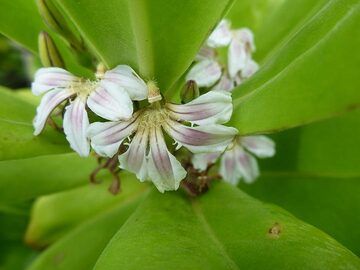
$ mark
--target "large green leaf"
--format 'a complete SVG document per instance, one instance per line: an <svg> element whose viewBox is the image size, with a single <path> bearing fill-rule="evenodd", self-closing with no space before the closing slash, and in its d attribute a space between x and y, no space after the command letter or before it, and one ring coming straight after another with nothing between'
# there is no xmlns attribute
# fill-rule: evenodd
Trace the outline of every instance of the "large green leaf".
<svg viewBox="0 0 360 270"><path fill-rule="evenodd" d="M70 149L64 135L48 127L40 136L35 137L33 134L33 130L32 121L35 115L36 107L33 105L22 100L9 90L0 87L0 161L4 160L24 158L50 154L69 152Z"/></svg>
<svg viewBox="0 0 360 270"><path fill-rule="evenodd" d="M87 0L74 1L70 0L57 0L79 30L89 46L104 63L110 67L120 64L128 64L137 69L141 75L148 79L155 79L159 84L163 92L177 80L191 63L202 43L213 27L221 18L226 10L231 6L232 0L208 0L194 1L160 0L155 1L151 0L111 0L107 1Z"/></svg>
<svg viewBox="0 0 360 270"><path fill-rule="evenodd" d="M360 55L355 53L360 45L360 37L359 32L353 29L360 29L360 3L356 0L332 0L327 2L316 13L304 22L302 26L275 51L263 64L261 69L249 80L234 90L234 100L235 110L231 124L239 128L241 134L263 133L272 132L300 125L335 115L348 110L354 109L360 105L360 81L357 70L360 62ZM283 20L281 24L287 24Z"/></svg>
<svg viewBox="0 0 360 270"><path fill-rule="evenodd" d="M147 198L116 234L101 255L95 267L96 270L127 269L287 269L358 269L360 265L360 260L354 255L328 236L315 228L298 220L286 212L274 206L270 206L253 199L234 187L222 183L216 185L205 195L197 199L190 200L178 193L168 193L162 195L155 191Z"/></svg>

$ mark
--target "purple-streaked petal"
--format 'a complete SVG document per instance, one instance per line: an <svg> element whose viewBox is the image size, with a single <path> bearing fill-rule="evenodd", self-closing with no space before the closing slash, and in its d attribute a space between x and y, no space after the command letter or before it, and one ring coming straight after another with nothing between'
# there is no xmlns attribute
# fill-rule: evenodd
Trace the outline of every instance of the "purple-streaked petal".
<svg viewBox="0 0 360 270"><path fill-rule="evenodd" d="M200 171L205 171L209 165L214 164L221 154L221 152L216 152L212 153L204 153L194 154L192 157L192 163L194 168Z"/></svg>
<svg viewBox="0 0 360 270"><path fill-rule="evenodd" d="M244 68L248 60L249 56L246 50L246 44L237 38L233 38L231 42L229 47L228 58L228 69L230 77L230 78L234 78L238 73L240 71Z"/></svg>
<svg viewBox="0 0 360 270"><path fill-rule="evenodd" d="M155 127L150 130L150 149L148 157L148 164L147 168L149 177L154 184L160 192L171 190L177 190L180 184L181 180L185 178L186 172L179 161L169 152L165 143L161 129L159 127Z"/></svg>
<svg viewBox="0 0 360 270"><path fill-rule="evenodd" d="M257 49L255 47L254 36L251 30L247 28L241 28L233 32L233 38L236 39L237 39L243 43L246 44L247 48L247 49L249 52L253 52Z"/></svg>
<svg viewBox="0 0 360 270"><path fill-rule="evenodd" d="M144 181L148 179L147 169L146 150L147 152L148 139L149 133L147 129L139 129L133 139L127 151L123 154L119 156L120 168L124 169L136 174L137 178L141 181Z"/></svg>
<svg viewBox="0 0 360 270"><path fill-rule="evenodd" d="M37 108L37 112L35 118L33 122L34 128L35 128L34 135L36 135L40 134L44 127L48 118L53 110L61 103L65 100L71 96L71 93L67 91L64 91L64 89L55 89L46 93L42 98L40 104Z"/></svg>
<svg viewBox="0 0 360 270"><path fill-rule="evenodd" d="M80 156L85 157L89 155L90 149L90 145L86 134L89 123L88 115L86 109L86 105L85 101L78 97L65 108L65 111L63 123L64 132L66 135L66 137L69 142L72 149L77 152Z"/></svg>
<svg viewBox="0 0 360 270"><path fill-rule="evenodd" d="M257 157L262 158L271 157L275 155L275 143L269 138L265 136L250 136L246 137L242 137L241 140L241 145L242 145L249 151L256 155Z"/></svg>
<svg viewBox="0 0 360 270"><path fill-rule="evenodd" d="M232 35L230 29L230 22L227 20L222 20L211 34L208 39L207 41L207 45L211 47L220 47L227 46L230 42L232 38Z"/></svg>
<svg viewBox="0 0 360 270"><path fill-rule="evenodd" d="M226 91L231 92L235 86L234 83L234 81L230 79L227 75L223 75L219 81L211 90L216 91Z"/></svg>
<svg viewBox="0 0 360 270"><path fill-rule="evenodd" d="M87 104L92 111L103 118L112 121L116 121L125 119L129 119L132 115L133 111L133 105L131 100L127 92L122 87L115 83L107 81L102 81L94 91L88 96Z"/></svg>
<svg viewBox="0 0 360 270"><path fill-rule="evenodd" d="M137 121L138 114L135 114L134 117L129 120L125 121L113 122L98 122L90 124L90 125L87 131L87 135L91 142L91 145L95 152L102 156L113 157L118 151L120 146L124 139L131 135L136 129L138 125L138 121Z"/></svg>
<svg viewBox="0 0 360 270"><path fill-rule="evenodd" d="M199 87L209 87L211 86L219 80L221 76L221 67L216 61L208 59L205 59L195 64L190 70L186 77L186 81L191 80L195 80Z"/></svg>
<svg viewBox="0 0 360 270"><path fill-rule="evenodd" d="M106 72L103 79L105 81L109 81L113 82L117 84L125 89L132 100L143 100L147 98L147 87L145 83L136 73L132 68L126 65L119 65L113 69Z"/></svg>
<svg viewBox="0 0 360 270"><path fill-rule="evenodd" d="M252 76L252 75L256 73L259 68L258 64L254 61L251 59L249 59L246 64L244 68L241 72L242 77L244 78L248 78Z"/></svg>
<svg viewBox="0 0 360 270"><path fill-rule="evenodd" d="M34 81L31 86L33 94L38 95L42 94L52 89L57 88L65 88L69 86L72 82L80 80L78 78L67 71L63 69L54 67L49 67L47 68L41 68L35 73L35 77Z"/></svg>
<svg viewBox="0 0 360 270"><path fill-rule="evenodd" d="M235 128L215 124L211 125L192 127L186 126L177 122L172 120L168 120L166 125L163 126L165 130L180 146L183 145L189 150L194 153L199 153L220 152L224 151L228 144L232 141L234 137L238 132Z"/></svg>
<svg viewBox="0 0 360 270"><path fill-rule="evenodd" d="M190 122L199 125L218 124L222 124L227 122L231 117L233 109L231 94L225 91L210 91L205 94L200 96L192 101L186 104L180 104L182 105L168 103L166 106L168 110L171 117L176 120L182 120Z"/></svg>
<svg viewBox="0 0 360 270"><path fill-rule="evenodd" d="M196 61L206 60L207 59L211 59L215 58L216 54L215 49L213 48L211 48L205 45L206 46L201 47L199 52L198 53L195 58Z"/></svg>

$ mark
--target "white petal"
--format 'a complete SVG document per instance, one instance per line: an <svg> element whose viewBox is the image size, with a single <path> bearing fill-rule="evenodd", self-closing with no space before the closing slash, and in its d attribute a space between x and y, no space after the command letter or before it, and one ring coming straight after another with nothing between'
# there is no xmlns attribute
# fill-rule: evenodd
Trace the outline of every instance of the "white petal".
<svg viewBox="0 0 360 270"><path fill-rule="evenodd" d="M110 81L115 83L122 87L127 91L129 95L132 100L143 100L147 98L147 87L145 83L136 73L132 68L126 65L119 65L113 69L108 71L104 75L104 81Z"/></svg>
<svg viewBox="0 0 360 270"><path fill-rule="evenodd" d="M211 47L221 47L226 46L230 43L232 36L230 29L230 22L227 20L222 20L211 34L208 39L207 41L207 45Z"/></svg>
<svg viewBox="0 0 360 270"><path fill-rule="evenodd" d="M226 91L231 92L235 86L234 83L234 81L230 79L227 75L223 75L220 80L211 90L216 91Z"/></svg>
<svg viewBox="0 0 360 270"><path fill-rule="evenodd" d="M148 143L148 137L149 133L146 129L138 130L131 143L128 150L123 154L119 156L120 167L131 172L136 174L137 178L141 181L144 181L148 179L147 168L146 152Z"/></svg>
<svg viewBox="0 0 360 270"><path fill-rule="evenodd" d="M32 84L32 91L35 95L39 95L44 93L52 89L57 88L65 88L69 86L72 82L80 80L75 76L63 69L54 67L49 67L47 68L40 68L35 74L35 78Z"/></svg>
<svg viewBox="0 0 360 270"><path fill-rule="evenodd" d="M34 135L36 135L40 134L44 127L47 120L51 113L58 105L71 96L71 93L63 89L59 89L57 88L55 89L50 91L45 94L42 98L40 104L37 108L37 111L36 116L33 122L34 128L35 128Z"/></svg>
<svg viewBox="0 0 360 270"><path fill-rule="evenodd" d="M233 139L238 132L235 128L223 126L224 125L215 125L217 124L203 126L191 127L186 126L172 120L168 120L166 125L164 125L164 128L171 138L172 137L178 144L185 146L189 150L194 153L223 152L228 145Z"/></svg>
<svg viewBox="0 0 360 270"><path fill-rule="evenodd" d="M205 45L201 47L199 52L198 53L195 58L195 61L199 61L207 59L211 59L215 57L216 55L215 49L209 47Z"/></svg>
<svg viewBox="0 0 360 270"><path fill-rule="evenodd" d="M231 94L225 91L209 91L209 92L201 96L186 104L178 105L169 103L165 106L169 109L170 116L176 120L182 120L190 122L199 125L218 124L222 124L227 122L231 117L233 109Z"/></svg>
<svg viewBox="0 0 360 270"><path fill-rule="evenodd" d="M249 59L246 64L244 68L241 72L242 77L244 78L248 78L252 76L252 75L256 73L259 68L258 64L254 61L251 59Z"/></svg>
<svg viewBox="0 0 360 270"><path fill-rule="evenodd" d="M247 28L241 28L233 32L233 38L236 39L237 39L246 45L249 52L253 52L257 49L255 47L254 36L251 30Z"/></svg>
<svg viewBox="0 0 360 270"><path fill-rule="evenodd" d="M150 132L150 150L148 158L148 175L151 180L155 185L160 192L171 190L177 190L180 184L181 180L186 177L186 172L179 161L169 152L165 143L162 132L160 128L153 128Z"/></svg>
<svg viewBox="0 0 360 270"><path fill-rule="evenodd" d="M135 114L134 117L127 121L111 122L105 122L103 123L99 122L90 124L87 133L88 138L90 138L92 148L100 155L108 157L113 157L118 151L120 146L124 139L131 135L138 126L137 118L138 114Z"/></svg>
<svg viewBox="0 0 360 270"><path fill-rule="evenodd" d="M242 137L241 140L241 144L248 150L257 156L261 158L271 157L275 155L275 143L269 138L265 136L250 136L246 137Z"/></svg>
<svg viewBox="0 0 360 270"><path fill-rule="evenodd" d="M220 168L219 173L225 181L233 185L237 185L241 179L242 175L237 166L235 153L234 149L230 149L232 150L225 151L225 152L221 158L220 164Z"/></svg>
<svg viewBox="0 0 360 270"><path fill-rule="evenodd" d="M221 152L217 152L213 153L204 153L194 154L192 157L192 163L194 168L200 171L205 171L209 165L214 164L221 154Z"/></svg>
<svg viewBox="0 0 360 270"><path fill-rule="evenodd" d="M105 119L112 121L116 121L125 119L129 119L132 115L133 111L133 105L131 100L127 92L122 87L115 83L107 81L101 81L98 87L90 94L88 98L87 103L90 109L95 113Z"/></svg>
<svg viewBox="0 0 360 270"><path fill-rule="evenodd" d="M238 72L242 70L245 66L248 60L249 56L246 50L246 44L244 43L240 40L234 37L230 44L229 48L228 57L228 69L230 77L233 78L237 75Z"/></svg>
<svg viewBox="0 0 360 270"><path fill-rule="evenodd" d="M186 81L191 80L195 80L199 87L209 87L211 86L220 79L221 75L221 67L216 61L208 59L205 59L195 64L190 70L186 77Z"/></svg>
<svg viewBox="0 0 360 270"><path fill-rule="evenodd" d="M75 98L75 100L65 108L65 111L63 123L64 131L72 149L77 152L80 156L84 157L88 156L90 151L90 147L86 132L89 125L89 121L87 112L85 106L86 106L85 102L80 98Z"/></svg>

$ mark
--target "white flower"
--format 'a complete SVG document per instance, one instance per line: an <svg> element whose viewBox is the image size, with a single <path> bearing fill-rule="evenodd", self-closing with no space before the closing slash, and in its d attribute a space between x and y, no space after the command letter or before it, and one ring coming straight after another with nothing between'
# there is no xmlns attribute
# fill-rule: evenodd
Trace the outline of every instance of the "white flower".
<svg viewBox="0 0 360 270"><path fill-rule="evenodd" d="M259 170L257 162L254 155L260 158L265 158L274 156L275 152L275 145L272 140L265 136L254 136L242 137L236 136L230 145L229 145L224 153L219 152L215 153L209 153L197 154L193 156L192 161L195 168L202 171L206 169L209 164L213 164L221 155L220 162L220 174L225 181L235 185L239 183L240 179L244 179L245 183L252 183L259 175Z"/></svg>
<svg viewBox="0 0 360 270"><path fill-rule="evenodd" d="M181 181L186 176L186 172L179 161L170 152L167 147L163 132L164 130L177 144L177 148L183 146L193 153L198 153L214 151L224 151L238 130L221 125L230 119L232 112L232 102L230 94L226 92L209 92L186 104L182 105L167 103L163 104L159 101L162 96L154 94L150 94L148 100L153 104L136 112L131 119L123 121L96 123L91 124L88 130L88 134L93 148L98 154L112 158L124 144L124 140L132 136L127 151L119 156L120 167L136 174L140 181L151 180L161 192L178 189ZM191 126L183 124L187 121ZM153 91L149 87L149 93Z"/></svg>
<svg viewBox="0 0 360 270"><path fill-rule="evenodd" d="M195 80L199 87L213 87L212 90L219 90L230 91L236 86L240 84L242 80L248 78L258 70L258 64L251 58L252 54L255 50L254 38L252 32L247 28L242 28L235 30L230 30L230 23L226 20L222 20L207 40L206 45L202 47L196 58L197 62L190 70L186 76L186 80ZM216 48L223 47L228 45L227 66L221 64L217 57Z"/></svg>
<svg viewBox="0 0 360 270"><path fill-rule="evenodd" d="M73 75L64 69L52 67L39 69L36 73L34 82L32 84L32 92L36 95L44 94L40 103L37 109L37 114L34 120L34 135L40 134L44 127L48 118L53 110L59 105L66 100L71 101L66 107L63 122L64 131L71 147L82 156L87 156L90 150L90 146L86 135L86 131L89 125L89 121L86 109L86 105L95 113L103 118L113 121L124 119L129 119L133 113L133 107L131 99L136 100L141 100L147 98L147 90L146 85L136 74L130 67L121 65L102 74L97 73L97 79L93 81L84 79Z"/></svg>

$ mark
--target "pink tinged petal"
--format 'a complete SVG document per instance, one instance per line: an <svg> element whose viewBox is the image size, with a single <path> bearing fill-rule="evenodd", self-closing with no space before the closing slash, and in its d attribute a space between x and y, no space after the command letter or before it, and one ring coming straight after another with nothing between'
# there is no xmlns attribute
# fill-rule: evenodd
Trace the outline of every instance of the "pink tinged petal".
<svg viewBox="0 0 360 270"><path fill-rule="evenodd" d="M92 111L103 118L112 121L116 121L125 119L129 119L132 115L133 111L133 105L131 100L127 92L120 86L112 82L106 81L108 82L102 81L96 89L88 96L87 104Z"/></svg>
<svg viewBox="0 0 360 270"><path fill-rule="evenodd" d="M215 124L211 125L192 127L186 126L172 120L168 120L166 125L164 125L164 128L171 138L172 137L178 144L185 146L189 150L194 153L199 153L220 152L224 151L228 144L232 141L234 137L238 132L235 128Z"/></svg>
<svg viewBox="0 0 360 270"><path fill-rule="evenodd" d="M147 98L147 87L145 83L136 73L132 68L126 65L119 65L113 69L108 71L104 75L104 81L110 81L115 83L125 89L132 100L143 100Z"/></svg>
<svg viewBox="0 0 360 270"><path fill-rule="evenodd" d="M262 158L271 157L275 155L275 143L269 138L265 136L249 136L247 137L242 137L241 139L241 143L246 149L254 154L260 158Z"/></svg>
<svg viewBox="0 0 360 270"><path fill-rule="evenodd" d="M147 170L147 166L146 153L148 142L148 137L149 133L147 129L141 129L143 130L138 130L131 143L127 151L123 154L119 156L120 168L124 169L136 174L137 178L141 181L145 181L148 177Z"/></svg>
<svg viewBox="0 0 360 270"><path fill-rule="evenodd" d="M240 172L243 177L245 182L248 183L252 183L259 175L259 168L256 159L250 154L245 151L242 147L236 145L235 150L235 156L237 164L237 168Z"/></svg>
<svg viewBox="0 0 360 270"><path fill-rule="evenodd" d="M257 49L255 47L254 36L251 30L247 28L241 28L238 30L234 31L233 36L238 39L243 43L246 44L247 48L248 48L249 52L253 52Z"/></svg>
<svg viewBox="0 0 360 270"><path fill-rule="evenodd" d="M216 54L215 49L209 47L205 45L206 46L201 47L199 52L198 53L195 58L196 61L200 61L202 60L215 58Z"/></svg>
<svg viewBox="0 0 360 270"><path fill-rule="evenodd" d="M192 157L192 163L194 168L200 171L205 171L209 165L214 164L221 154L221 152L217 152L213 153L204 153L194 154Z"/></svg>
<svg viewBox="0 0 360 270"><path fill-rule="evenodd" d="M65 108L65 111L63 123L64 131L72 149L77 152L80 156L85 157L89 155L90 149L90 145L86 134L89 123L88 115L85 107L86 107L85 101L80 98L76 98L73 102Z"/></svg>
<svg viewBox="0 0 360 270"><path fill-rule="evenodd" d="M35 95L39 95L44 93L52 89L57 88L65 88L69 86L72 82L80 80L78 78L67 71L63 69L54 67L49 67L47 68L42 68L38 70L35 74L35 78L33 82L31 87L32 91Z"/></svg>
<svg viewBox="0 0 360 270"><path fill-rule="evenodd" d="M179 161L169 152L165 143L162 132L160 128L152 128L150 132L150 150L148 158L148 173L149 177L154 184L160 192L171 190L177 190L180 184L181 180L186 177L186 172Z"/></svg>
<svg viewBox="0 0 360 270"><path fill-rule="evenodd" d="M237 38L233 38L233 39L230 44L229 48L228 57L228 69L230 77L233 78L237 75L238 72L242 70L245 66L248 60L249 56L246 50L246 44Z"/></svg>
<svg viewBox="0 0 360 270"><path fill-rule="evenodd" d="M241 74L243 78L248 78L252 76L252 75L256 73L259 68L258 64L254 61L251 59L249 59L249 60L246 64L245 68L241 71Z"/></svg>
<svg viewBox="0 0 360 270"><path fill-rule="evenodd" d="M221 158L220 164L220 168L219 173L225 181L233 185L237 185L242 176L242 175L237 166L234 149L230 149L232 150L225 151L225 152Z"/></svg>
<svg viewBox="0 0 360 270"><path fill-rule="evenodd" d="M235 86L234 81L230 79L227 75L223 75L220 80L211 90L216 91L226 91L230 92Z"/></svg>
<svg viewBox="0 0 360 270"><path fill-rule="evenodd" d="M33 122L34 128L35 128L34 135L36 135L40 134L44 127L48 118L53 110L61 103L65 100L71 96L71 93L66 91L63 89L56 88L56 89L50 91L45 94L42 98L40 104L37 108L37 111L36 116Z"/></svg>
<svg viewBox="0 0 360 270"><path fill-rule="evenodd" d="M230 25L229 21L225 20L222 20L209 37L207 41L208 46L213 47L220 47L227 46L230 42L232 38L232 35L230 29Z"/></svg>
<svg viewBox="0 0 360 270"><path fill-rule="evenodd" d="M210 91L203 95L186 104L178 105L169 103L165 106L169 109L170 116L176 120L182 120L190 122L198 125L219 124L226 123L231 117L233 109L231 94L225 91Z"/></svg>
<svg viewBox="0 0 360 270"><path fill-rule="evenodd" d="M127 121L115 122L99 122L90 124L90 125L87 131L87 135L90 139L92 148L101 156L112 157L118 152L120 146L124 139L131 135L137 128L138 124L137 118L138 114L135 114L134 117Z"/></svg>
<svg viewBox="0 0 360 270"><path fill-rule="evenodd" d="M219 80L221 76L221 68L219 64L215 61L213 60L207 59L199 62L194 65L190 70L186 77L186 81L191 80L195 80L199 87L209 87L211 86Z"/></svg>

